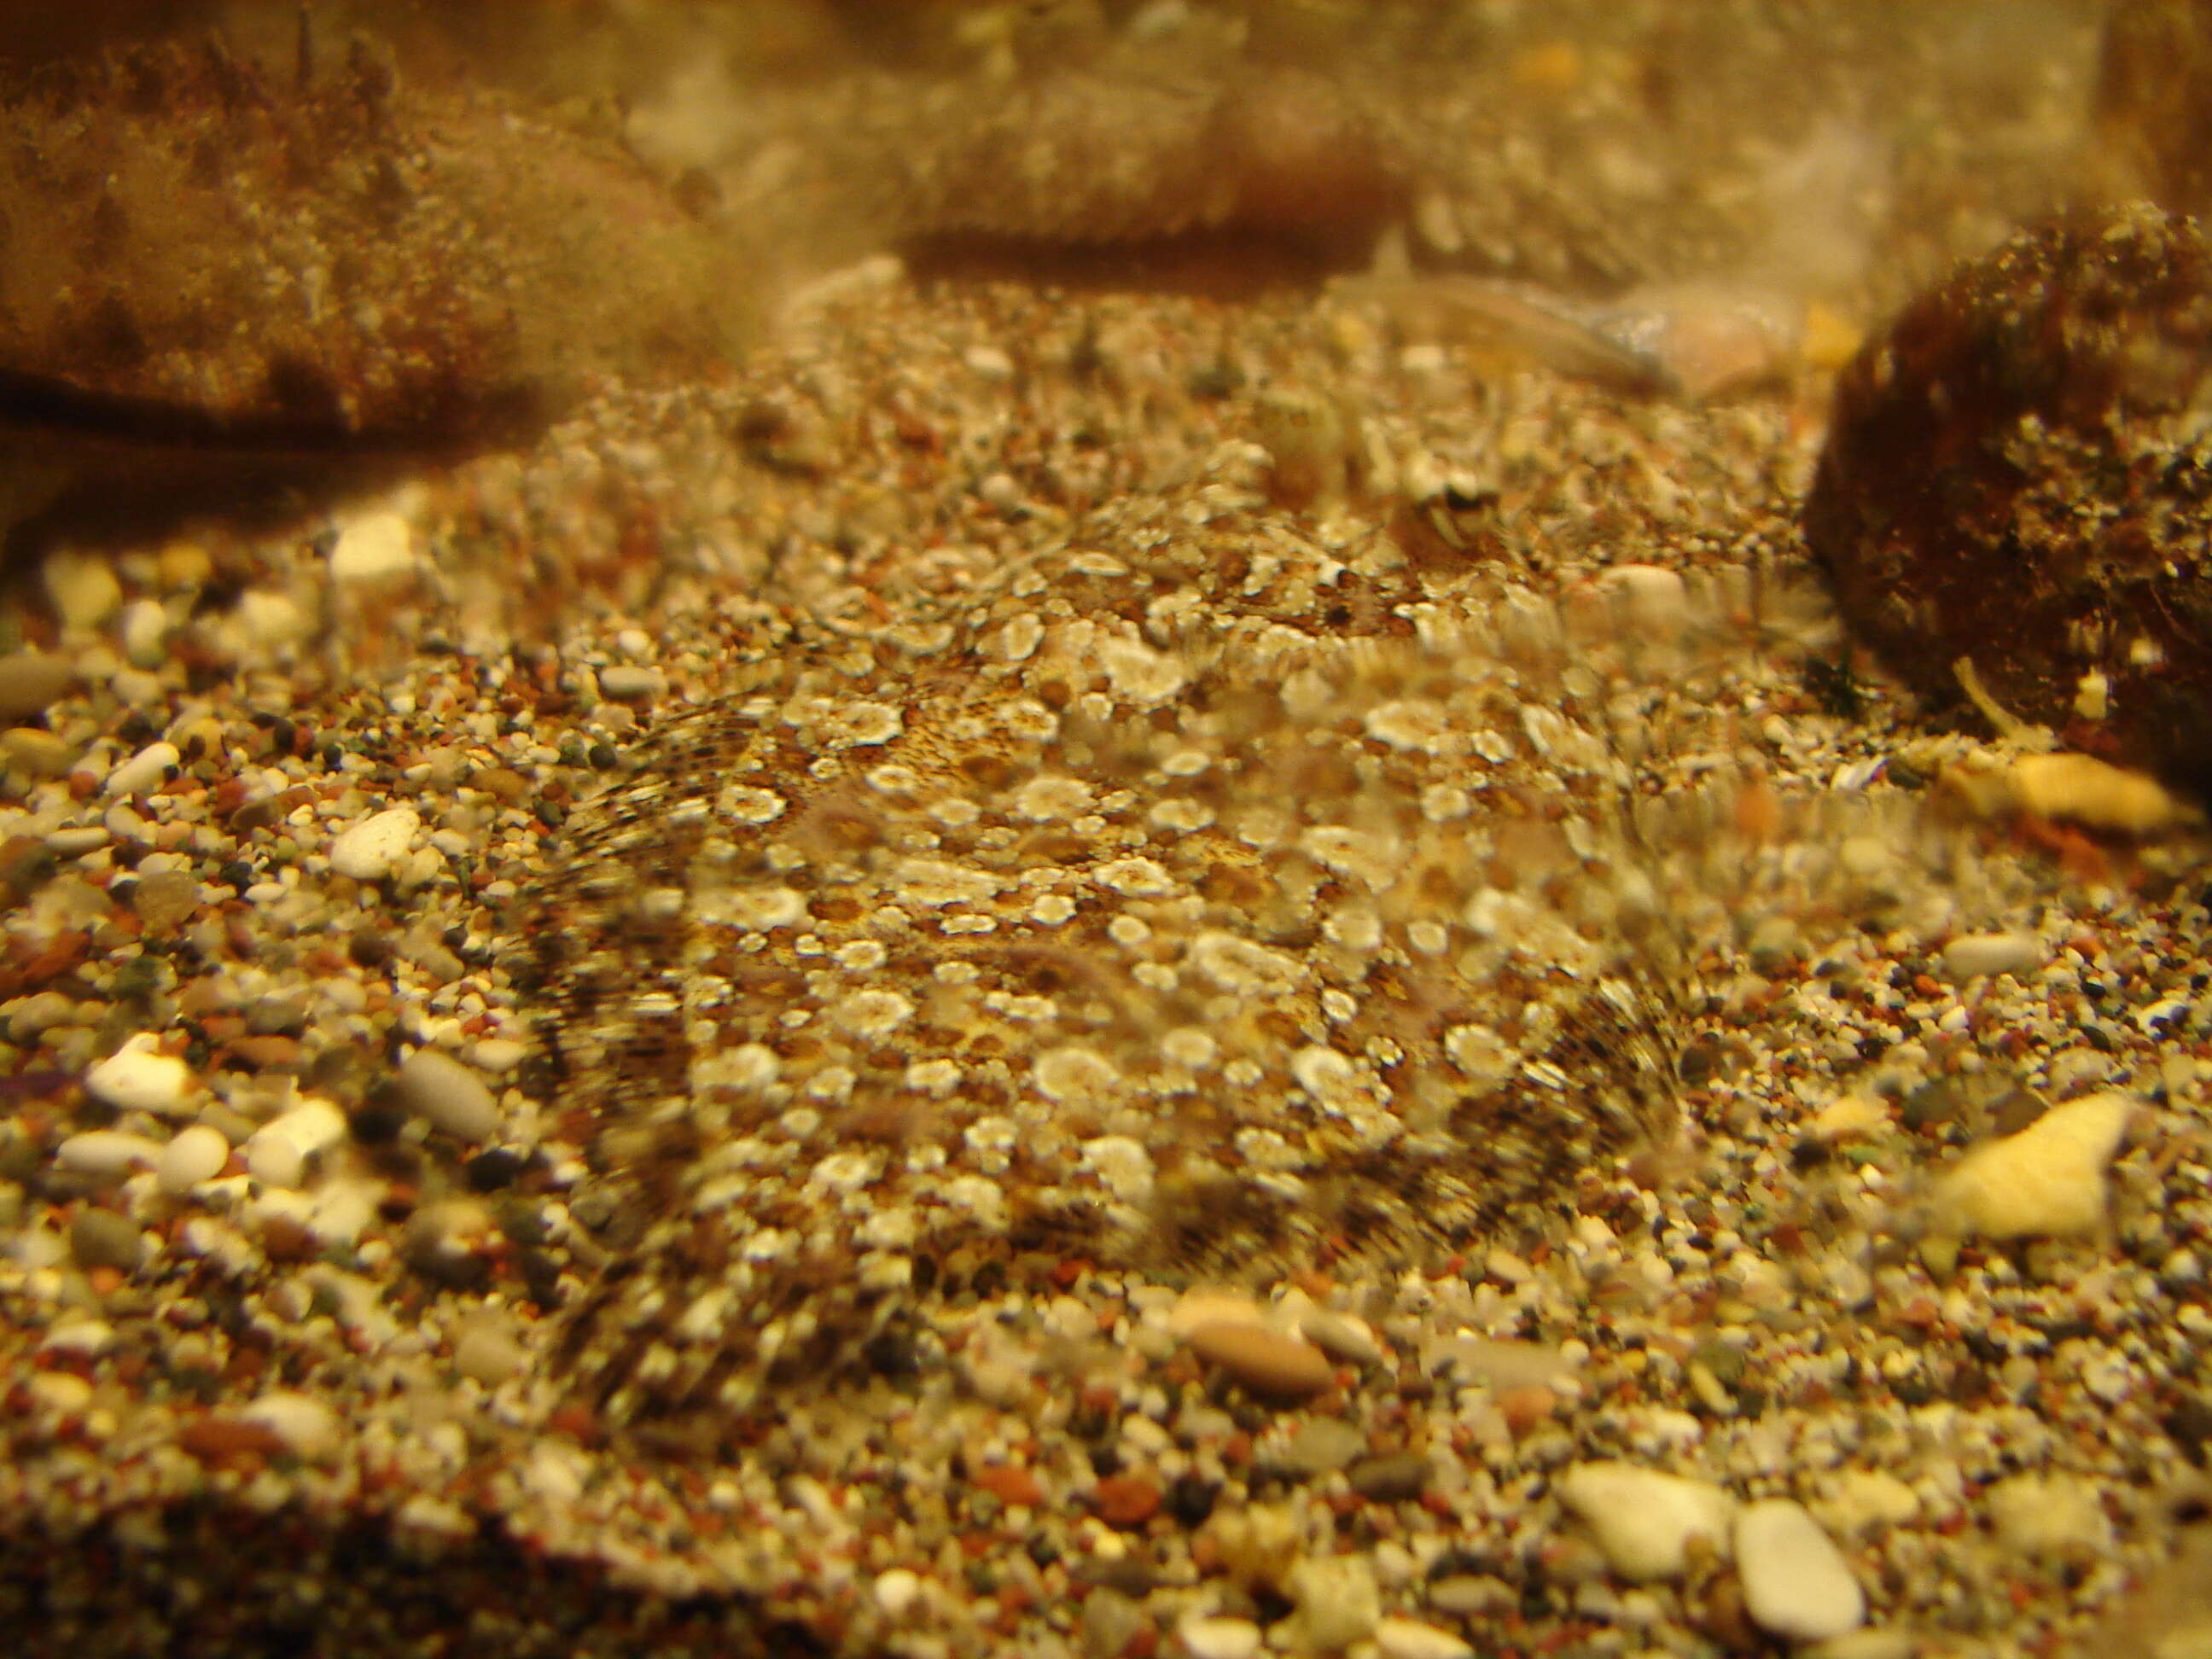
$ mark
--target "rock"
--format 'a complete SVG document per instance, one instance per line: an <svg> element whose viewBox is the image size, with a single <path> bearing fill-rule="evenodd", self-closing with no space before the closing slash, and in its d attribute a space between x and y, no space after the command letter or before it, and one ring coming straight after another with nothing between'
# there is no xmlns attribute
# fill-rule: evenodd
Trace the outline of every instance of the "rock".
<svg viewBox="0 0 2212 1659"><path fill-rule="evenodd" d="M1421 1453L1404 1452L1364 1458L1355 1462L1345 1472L1351 1489L1372 1501L1389 1503L1410 1501L1420 1497L1433 1473L1429 1458Z"/></svg>
<svg viewBox="0 0 2212 1659"><path fill-rule="evenodd" d="M1376 1626L1372 1638L1381 1659L1474 1659L1475 1649L1451 1632L1413 1620L1400 1618L1385 1618Z"/></svg>
<svg viewBox="0 0 2212 1659"><path fill-rule="evenodd" d="M1253 1659L1261 1650L1261 1633L1256 1624L1242 1618L1193 1616L1185 1618L1176 1626L1176 1638L1189 1659Z"/></svg>
<svg viewBox="0 0 2212 1659"><path fill-rule="evenodd" d="M345 1115L327 1101L312 1098L261 1127L249 1138L243 1150L248 1172L257 1180L278 1188L296 1188L304 1183L311 1161L325 1149L343 1140L349 1133Z"/></svg>
<svg viewBox="0 0 2212 1659"><path fill-rule="evenodd" d="M919 1603L924 1589L920 1577L910 1569L893 1568L880 1573L873 1582L872 1591L876 1603L887 1617L896 1621L905 1619Z"/></svg>
<svg viewBox="0 0 2212 1659"><path fill-rule="evenodd" d="M2094 1232L2104 1224L2106 1211L2105 1170L2124 1139L2135 1104L2128 1096L2107 1091L2056 1106L2018 1133L1973 1147L1938 1179L1934 1195L1938 1221L1954 1231L1998 1237L2078 1236Z"/></svg>
<svg viewBox="0 0 2212 1659"><path fill-rule="evenodd" d="M1972 933L1954 939L1943 947L1940 957L1944 976L1955 982L2002 975L2019 976L2049 959L2050 951L2043 941L2030 933Z"/></svg>
<svg viewBox="0 0 2212 1659"><path fill-rule="evenodd" d="M127 1273L136 1270L143 1259L147 1249L140 1228L129 1218L107 1209L88 1207L79 1211L70 1222L70 1235L71 1251L78 1263L86 1268L107 1267Z"/></svg>
<svg viewBox="0 0 2212 1659"><path fill-rule="evenodd" d="M181 1195L200 1182L219 1175L228 1161L231 1144L220 1131L206 1124L193 1124L184 1128L161 1149L154 1166L161 1189L170 1195Z"/></svg>
<svg viewBox="0 0 2212 1659"><path fill-rule="evenodd" d="M1701 1537L1724 1547L1735 1503L1724 1491L1710 1484L1616 1462L1597 1462L1576 1465L1559 1478L1554 1487L1560 1502L1587 1526L1613 1571L1634 1582L1679 1577L1686 1570L1691 1540Z"/></svg>
<svg viewBox="0 0 2212 1659"><path fill-rule="evenodd" d="M147 1137L115 1130L94 1130L68 1136L55 1151L56 1160L60 1168L78 1174L109 1178L118 1177L132 1170L153 1166L160 1155L161 1146Z"/></svg>
<svg viewBox="0 0 2212 1659"><path fill-rule="evenodd" d="M330 1407L311 1395L289 1391L273 1391L259 1397L238 1413L239 1420L269 1431L291 1455L308 1462L326 1462L334 1457L343 1444L342 1424Z"/></svg>
<svg viewBox="0 0 2212 1659"><path fill-rule="evenodd" d="M2040 725L2113 762L2142 767L2200 796L2212 782L2212 505L2193 482L2203 389L2212 369L2212 246L2191 221L2139 204L2073 215L2023 234L1956 270L1870 338L1838 380L1829 433L1804 513L1804 531L1852 629L1923 693L1954 701L1970 664L1973 696L1994 723Z"/></svg>
<svg viewBox="0 0 2212 1659"><path fill-rule="evenodd" d="M2119 197L2147 197L2177 212L2200 215L2212 209L2212 10L2187 0L2118 0L2106 14L2097 76L2094 134L2099 182Z"/></svg>
<svg viewBox="0 0 2212 1659"><path fill-rule="evenodd" d="M146 746L110 771L102 787L102 793L112 797L125 797L155 793L163 787L182 758L176 746L166 741L157 741Z"/></svg>
<svg viewBox="0 0 2212 1659"><path fill-rule="evenodd" d="M1201 1359L1221 1369L1253 1394L1269 1399L1297 1400L1323 1393L1334 1384L1334 1374L1325 1354L1310 1345L1260 1325L1228 1319L1202 1324L1187 1333L1186 1343Z"/></svg>
<svg viewBox="0 0 2212 1659"><path fill-rule="evenodd" d="M410 1056L398 1069L396 1081L400 1097L408 1108L440 1130L461 1140L481 1142L495 1138L502 1121L497 1103L481 1077L472 1069L438 1050L424 1048Z"/></svg>
<svg viewBox="0 0 2212 1659"><path fill-rule="evenodd" d="M377 581L408 574L415 566L411 527L401 514L386 509L361 514L344 523L332 544L328 559L331 577L340 583Z"/></svg>
<svg viewBox="0 0 2212 1659"><path fill-rule="evenodd" d="M76 678L75 665L65 656L31 652L18 652L0 657L0 719L18 720L43 713L66 691Z"/></svg>
<svg viewBox="0 0 2212 1659"><path fill-rule="evenodd" d="M97 627L121 605L122 589L107 558L98 553L58 550L46 556L42 568L43 584L57 614L65 628L83 629Z"/></svg>
<svg viewBox="0 0 2212 1659"><path fill-rule="evenodd" d="M1101 1519L1112 1526L1124 1528L1140 1527L1158 1511L1164 1496L1158 1482L1139 1474L1123 1474L1103 1478L1092 1491L1092 1506Z"/></svg>
<svg viewBox="0 0 2212 1659"><path fill-rule="evenodd" d="M331 866L337 873L362 881L376 881L388 875L408 851L422 824L420 815L410 807L397 806L383 810L349 827L333 840L330 854Z"/></svg>
<svg viewBox="0 0 2212 1659"><path fill-rule="evenodd" d="M1862 1625L1865 1615L1864 1593L1838 1549L1802 1506L1790 1499L1766 1499L1747 1504L1736 1515L1734 1529L1735 1554L1747 1613L1763 1630L1790 1640L1809 1642L1835 1638Z"/></svg>
<svg viewBox="0 0 2212 1659"><path fill-rule="evenodd" d="M170 871L142 877L131 895L131 908L149 930L159 933L171 929L191 917L199 909L199 882L190 872Z"/></svg>
<svg viewBox="0 0 2212 1659"><path fill-rule="evenodd" d="M1346 1468L1366 1449L1366 1437L1358 1428L1338 1417L1314 1416L1300 1423L1273 1460L1274 1467L1301 1480Z"/></svg>
<svg viewBox="0 0 2212 1659"><path fill-rule="evenodd" d="M50 779L66 775L76 754L76 748L49 732L33 727L13 727L0 734L0 757L11 769L31 779Z"/></svg>
<svg viewBox="0 0 2212 1659"><path fill-rule="evenodd" d="M629 665L617 665L601 670L599 675L599 689L604 696L620 702L647 701L666 695L667 678L659 668Z"/></svg>
<svg viewBox="0 0 2212 1659"><path fill-rule="evenodd" d="M2107 1558L2114 1547L2114 1528L2095 1483L2078 1474L2030 1473L2014 1475L1992 1484L1982 1495L1999 1543L2019 1558L2037 1562L2093 1561Z"/></svg>
<svg viewBox="0 0 2212 1659"><path fill-rule="evenodd" d="M94 1097L119 1109L173 1115L184 1109L197 1084L191 1067L180 1059L161 1053L152 1034L141 1034L130 1038L115 1054L90 1068L85 1079L85 1087Z"/></svg>
<svg viewBox="0 0 2212 1659"><path fill-rule="evenodd" d="M1333 1655L1370 1637L1381 1619L1380 1593L1371 1563L1364 1554L1303 1558L1290 1571L1285 1588L1294 1605L1294 1613L1272 1632L1285 1649L1293 1655Z"/></svg>

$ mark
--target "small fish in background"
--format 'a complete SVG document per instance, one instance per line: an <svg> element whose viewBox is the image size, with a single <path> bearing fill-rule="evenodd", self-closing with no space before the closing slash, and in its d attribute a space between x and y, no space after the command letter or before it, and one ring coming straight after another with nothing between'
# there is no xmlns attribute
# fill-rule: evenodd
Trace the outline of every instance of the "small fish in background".
<svg viewBox="0 0 2212 1659"><path fill-rule="evenodd" d="M1583 301L1525 283L1463 274L1416 272L1405 264L1401 243L1388 239L1373 271L1333 283L1330 295L1339 301L1376 307L1409 337L1459 343L1510 368L1541 368L1631 397L1703 399L1734 394L1787 379L1798 358L1807 313L1777 293L1717 283L1686 283L1645 288L1607 302Z"/></svg>

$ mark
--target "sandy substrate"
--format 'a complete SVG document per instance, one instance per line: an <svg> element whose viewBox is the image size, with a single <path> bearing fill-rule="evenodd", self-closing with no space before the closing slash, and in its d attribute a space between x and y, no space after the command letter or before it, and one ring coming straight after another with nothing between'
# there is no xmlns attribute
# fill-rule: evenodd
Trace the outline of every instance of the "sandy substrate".
<svg viewBox="0 0 2212 1659"><path fill-rule="evenodd" d="M1849 310L1741 319L1708 289L1642 303L1753 356L1762 383L1699 400L1671 377L1628 391L1572 327L1375 281L1220 300L916 279L875 258L815 283L728 380L606 392L539 441L262 534L215 524L121 552L53 551L0 623L0 1611L23 1654L295 1654L1480 1655L2148 1653L2201 1630L2208 1032L2205 889L2187 811L2154 798L2127 842L2004 806L2022 755L1904 698L1837 629L1795 527Z"/></svg>

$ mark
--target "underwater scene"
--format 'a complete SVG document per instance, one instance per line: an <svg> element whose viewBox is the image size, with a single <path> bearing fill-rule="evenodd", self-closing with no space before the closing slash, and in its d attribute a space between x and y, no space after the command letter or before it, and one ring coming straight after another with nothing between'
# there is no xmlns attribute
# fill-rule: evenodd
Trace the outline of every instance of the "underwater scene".
<svg viewBox="0 0 2212 1659"><path fill-rule="evenodd" d="M796 1656L904 1659L1942 1659L2212 1655L2212 2L2206 0L0 0L0 1627L24 1656Z"/></svg>

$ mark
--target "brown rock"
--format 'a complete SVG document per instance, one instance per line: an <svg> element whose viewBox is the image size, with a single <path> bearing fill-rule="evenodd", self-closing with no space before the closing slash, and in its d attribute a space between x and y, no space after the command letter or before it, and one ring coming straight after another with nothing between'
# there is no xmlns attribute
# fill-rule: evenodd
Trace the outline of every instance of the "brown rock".
<svg viewBox="0 0 2212 1659"><path fill-rule="evenodd" d="M1310 1345L1252 1322L1225 1321L1202 1325L1191 1331L1186 1339L1190 1348L1204 1360L1227 1373L1253 1394L1269 1399L1301 1400L1325 1392L1334 1384L1335 1376L1326 1355Z"/></svg>
<svg viewBox="0 0 2212 1659"><path fill-rule="evenodd" d="M1838 381L1830 432L1804 515L1805 532L1853 629L1921 691L1952 702L1961 696L1960 659L1970 662L1990 719L2044 725L2100 758L2146 769L2202 795L2212 783L2212 496L2200 461L2199 409L2212 376L2212 246L2192 222L2142 204L2070 216L2017 237L1920 296L1862 349Z"/></svg>
<svg viewBox="0 0 2212 1659"><path fill-rule="evenodd" d="M1160 1507L1164 1495L1158 1485L1146 1475L1127 1474L1103 1478L1093 1491L1092 1505L1098 1516L1110 1525L1122 1528L1143 1526Z"/></svg>

